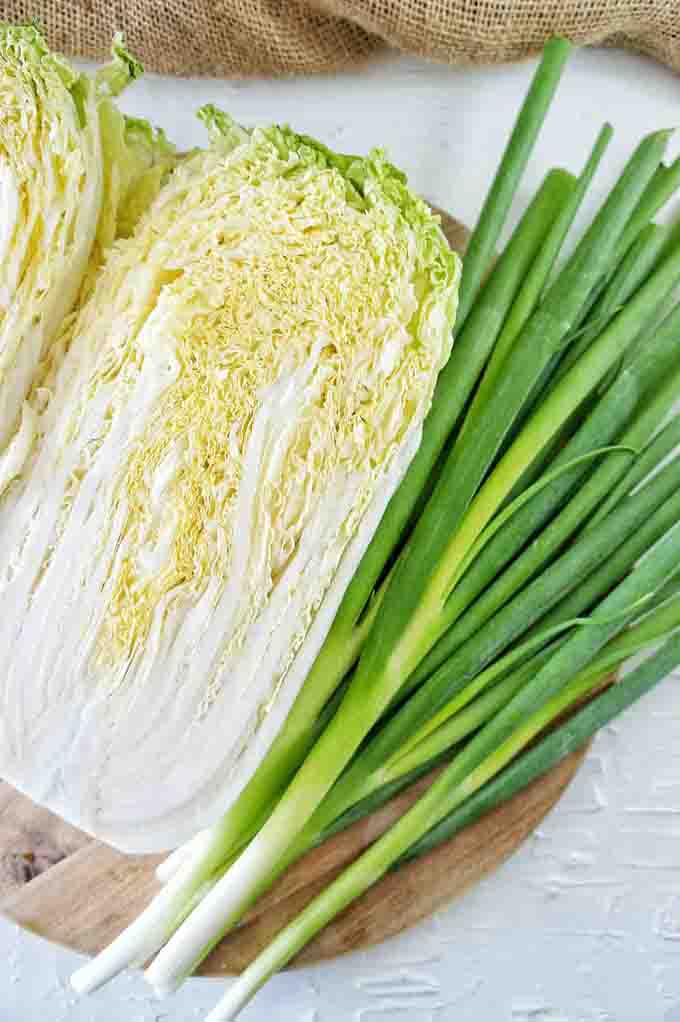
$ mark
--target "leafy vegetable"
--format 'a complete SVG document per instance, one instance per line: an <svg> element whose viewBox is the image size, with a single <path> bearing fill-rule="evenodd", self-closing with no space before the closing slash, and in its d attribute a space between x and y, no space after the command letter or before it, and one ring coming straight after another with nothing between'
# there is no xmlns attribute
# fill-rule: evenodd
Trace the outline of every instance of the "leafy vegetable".
<svg viewBox="0 0 680 1022"><path fill-rule="evenodd" d="M75 71L64 59L50 52L36 27L0 25L0 484L3 489L20 474L37 432L35 402L25 403L31 389L44 371L42 361L60 356L52 347L86 280L100 262L103 250L113 242L123 223L132 223L173 163L172 148L145 123L127 121L112 101L142 71L117 38L113 48L113 60L92 79Z"/></svg>
<svg viewBox="0 0 680 1022"><path fill-rule="evenodd" d="M10 715L0 759L3 774L97 836L131 851L172 847L221 814L227 786L235 799L275 736L330 626L338 604L388 501L416 450L439 370L449 355L460 267L433 215L379 150L364 159L336 154L284 127L243 131L213 109L206 112L214 142L179 165L128 238L119 238L93 283L91 293L56 339L67 352L52 379L53 398L36 423L37 441L25 483L0 506L0 549L12 572L0 581L2 657ZM129 217L130 189L121 173L119 199ZM144 133L130 122L119 126L128 140ZM45 701L45 716L29 712L36 699Z"/></svg>

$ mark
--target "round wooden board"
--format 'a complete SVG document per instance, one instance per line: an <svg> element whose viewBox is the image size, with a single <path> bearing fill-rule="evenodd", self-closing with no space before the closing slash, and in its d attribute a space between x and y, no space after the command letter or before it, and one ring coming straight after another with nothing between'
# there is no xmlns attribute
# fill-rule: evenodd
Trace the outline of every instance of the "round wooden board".
<svg viewBox="0 0 680 1022"><path fill-rule="evenodd" d="M127 857L85 835L0 782L0 911L19 925L51 941L89 955L100 951L142 910L159 887L154 872L158 857ZM569 757L537 782L430 854L389 875L347 909L296 957L294 964L311 963L381 941L409 927L492 872L517 849L559 799L585 755L585 749ZM427 776L377 813L336 836L295 864L203 964L201 974L215 976L240 972L271 939L331 879L406 810L432 780ZM453 247L462 251L468 234L463 226L442 212L443 227Z"/></svg>

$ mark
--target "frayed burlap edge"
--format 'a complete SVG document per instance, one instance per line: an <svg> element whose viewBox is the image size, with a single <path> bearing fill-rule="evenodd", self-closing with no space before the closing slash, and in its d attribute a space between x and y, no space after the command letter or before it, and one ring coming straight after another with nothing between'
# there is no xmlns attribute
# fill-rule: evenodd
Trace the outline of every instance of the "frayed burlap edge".
<svg viewBox="0 0 680 1022"><path fill-rule="evenodd" d="M187 76L245 77L318 73L352 68L386 46L419 56L456 65L487 64L520 60L538 53L548 37L561 34L580 44L592 43L621 46L653 57L680 71L680 3L675 0L0 0L0 20L17 22L35 19L43 26L51 46L68 54L101 62L107 56L113 32L123 30L130 48L151 72Z"/></svg>

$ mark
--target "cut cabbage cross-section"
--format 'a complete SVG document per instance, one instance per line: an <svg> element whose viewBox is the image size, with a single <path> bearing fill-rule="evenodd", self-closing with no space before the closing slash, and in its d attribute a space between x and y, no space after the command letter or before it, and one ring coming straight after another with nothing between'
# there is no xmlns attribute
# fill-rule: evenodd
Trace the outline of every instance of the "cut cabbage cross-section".
<svg viewBox="0 0 680 1022"><path fill-rule="evenodd" d="M32 27L0 27L0 452L11 435L38 363L76 298L94 241L102 198L102 167L96 93L90 81L48 51L38 31Z"/></svg>
<svg viewBox="0 0 680 1022"><path fill-rule="evenodd" d="M128 239L117 242L62 344L67 352L53 380L54 397L38 422L28 481L0 505L0 651L5 714L0 770L19 787L94 834L129 851L150 851L174 846L217 818L245 784L275 736L314 660L352 574L417 446L438 373L449 355L460 267L432 214L378 150L365 159L339 156L283 127L244 131L215 110L207 110L212 146L182 162Z"/></svg>
<svg viewBox="0 0 680 1022"><path fill-rule="evenodd" d="M101 262L104 252L117 235L129 232L144 207L148 205L174 161L172 147L146 123L124 117L113 100L142 71L140 66L126 51L120 38L114 40L112 61L91 77L74 70L64 58L50 52L35 26L0 26L0 493L19 474L33 440L33 414L24 402L45 370L42 362L56 357L52 345L64 321Z"/></svg>

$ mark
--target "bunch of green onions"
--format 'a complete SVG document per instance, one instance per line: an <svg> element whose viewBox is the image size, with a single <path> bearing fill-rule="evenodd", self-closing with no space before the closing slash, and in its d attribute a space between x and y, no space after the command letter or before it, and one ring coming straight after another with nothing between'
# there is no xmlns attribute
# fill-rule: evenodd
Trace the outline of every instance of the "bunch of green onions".
<svg viewBox="0 0 680 1022"><path fill-rule="evenodd" d="M435 780L406 813L302 911L240 977L208 1020L231 1020L272 973L283 967L318 931L390 869L427 852L540 776L680 665L680 461L671 456L680 442L680 419L672 413L680 392L680 307L672 297L680 278L680 232L652 221L680 185L680 163L662 163L669 132L656 132L642 140L570 257L559 259L563 245L613 132L604 126L579 176L551 169L493 267L497 242L567 58L568 44L555 39L546 48L466 252L453 354L440 377L421 447L369 546L308 679L272 749L236 803L215 826L169 858L159 874L165 885L140 918L72 979L77 991L93 990L124 968L153 959L145 975L161 994L174 990L296 859L335 832L370 812L437 765L443 765ZM610 686L611 674L635 654L645 654L640 666Z"/></svg>

